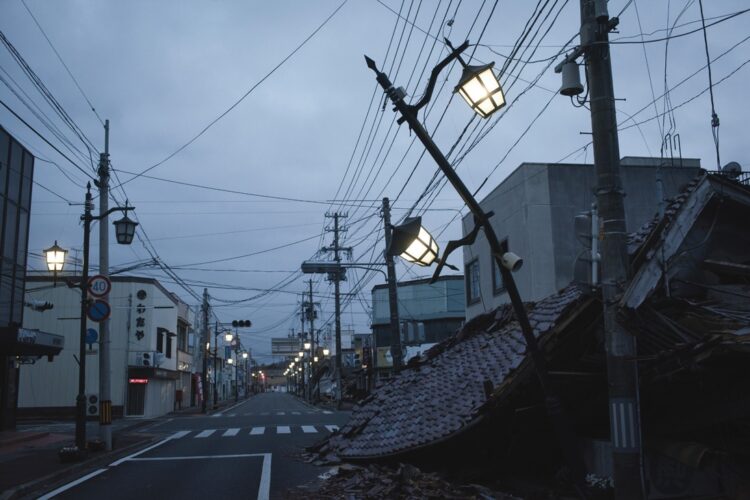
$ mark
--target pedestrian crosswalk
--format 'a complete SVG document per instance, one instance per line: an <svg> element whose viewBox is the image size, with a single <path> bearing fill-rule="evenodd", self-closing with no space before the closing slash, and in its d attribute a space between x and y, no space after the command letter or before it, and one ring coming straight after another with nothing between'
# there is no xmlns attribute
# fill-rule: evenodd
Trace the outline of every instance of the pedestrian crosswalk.
<svg viewBox="0 0 750 500"><path fill-rule="evenodd" d="M180 431L173 434L170 438L173 440L184 438L188 436L194 439L204 439L216 435L223 437L254 436L273 435L288 435L299 434L332 433L339 429L338 425L328 424L324 425L320 424L314 425L289 425L267 426L256 426L246 429L241 428L211 429L188 431Z"/></svg>
<svg viewBox="0 0 750 500"><path fill-rule="evenodd" d="M250 416L283 416L292 415L297 416L319 414L331 414L334 412L326 410L315 409L311 410L287 411L274 411L252 412L243 412L245 413L234 412L228 413L218 412L211 415L213 417L227 417Z"/></svg>

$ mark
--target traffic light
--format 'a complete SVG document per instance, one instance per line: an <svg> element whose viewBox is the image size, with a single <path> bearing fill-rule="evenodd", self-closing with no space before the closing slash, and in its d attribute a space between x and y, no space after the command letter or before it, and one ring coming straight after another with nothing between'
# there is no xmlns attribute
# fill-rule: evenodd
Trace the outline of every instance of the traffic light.
<svg viewBox="0 0 750 500"><path fill-rule="evenodd" d="M250 320L233 320L232 323L232 327L237 328L248 328L252 325Z"/></svg>

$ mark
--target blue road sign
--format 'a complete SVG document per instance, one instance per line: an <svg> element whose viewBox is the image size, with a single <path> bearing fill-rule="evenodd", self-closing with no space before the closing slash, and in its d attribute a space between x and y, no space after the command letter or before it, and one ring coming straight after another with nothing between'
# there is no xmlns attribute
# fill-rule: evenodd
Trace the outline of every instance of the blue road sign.
<svg viewBox="0 0 750 500"><path fill-rule="evenodd" d="M88 328L86 332L85 341L86 343L90 345L96 343L98 339L98 334L97 330L92 328Z"/></svg>
<svg viewBox="0 0 750 500"><path fill-rule="evenodd" d="M88 309L87 314L92 321L99 322L105 321L109 317L111 313L111 309L110 305L105 300L97 299L92 302Z"/></svg>

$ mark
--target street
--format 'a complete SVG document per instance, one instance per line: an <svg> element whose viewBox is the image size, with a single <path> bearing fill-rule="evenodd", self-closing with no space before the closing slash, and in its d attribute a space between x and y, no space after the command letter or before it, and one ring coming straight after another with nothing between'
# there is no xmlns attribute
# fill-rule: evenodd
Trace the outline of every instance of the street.
<svg viewBox="0 0 750 500"><path fill-rule="evenodd" d="M279 498L286 489L313 480L325 470L302 462L298 456L303 447L310 445L345 423L349 417L347 413L312 407L285 393L261 393L215 414L169 418L150 427L149 432L160 435L163 439L130 455L80 477L40 497L45 498L106 498L110 499L191 498L204 494L214 498Z"/></svg>

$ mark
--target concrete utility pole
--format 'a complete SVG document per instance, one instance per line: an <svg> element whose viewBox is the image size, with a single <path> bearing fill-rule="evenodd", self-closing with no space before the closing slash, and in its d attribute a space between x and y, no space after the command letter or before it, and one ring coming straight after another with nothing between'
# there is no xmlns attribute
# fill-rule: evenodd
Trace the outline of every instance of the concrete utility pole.
<svg viewBox="0 0 750 500"><path fill-rule="evenodd" d="M299 336L301 338L301 342L303 355L300 360L301 374L302 381L301 390L301 394L304 400L305 396L305 363L304 356L305 352L304 347L304 342L306 337L305 328L305 297L303 292L301 299L301 312L300 316L301 322L301 330Z"/></svg>
<svg viewBox="0 0 750 500"><path fill-rule="evenodd" d="M203 354L201 379L202 393L201 409L202 413L207 413L207 403L208 393L207 380L208 358L210 351L208 346L210 342L209 337L209 328L208 324L209 310L208 293L207 288L204 288L202 310L202 323L203 321L202 329L203 333L200 347Z"/></svg>
<svg viewBox="0 0 750 500"><path fill-rule="evenodd" d="M107 319L99 323L99 398L100 402L99 421L100 439L104 442L106 451L112 451L111 402L110 324L110 320ZM99 213L101 218L99 222L99 274L108 278L109 254L109 228L107 212L108 210L109 184L109 120L105 120L104 128L105 132L104 152L100 154L100 158L98 171L99 177L98 183L99 191ZM109 303L109 294L101 298Z"/></svg>
<svg viewBox="0 0 750 500"><path fill-rule="evenodd" d="M638 499L644 496L641 455L640 407L639 403L636 340L617 323L617 303L629 275L623 188L620 173L618 136L608 33L618 24L616 19L609 20L606 0L581 0L581 47L585 53L590 98L595 170L597 177L597 204L602 225L601 258L601 285L604 304L604 321L609 389L610 432L613 449L613 468L616 499Z"/></svg>
<svg viewBox="0 0 750 500"><path fill-rule="evenodd" d="M335 362L337 381L337 405L340 407L342 396L342 388L341 384L342 378L341 328L340 291L340 282L342 279L341 257L339 252L343 250L351 253L351 247L341 247L339 237L341 230L338 219L348 217L344 214L337 213L331 215L326 213L326 217L334 219L334 239L332 247L324 247L322 250L327 252L334 251L334 260L336 264L336 271L332 273L335 286L335 337L336 357Z"/></svg>
<svg viewBox="0 0 750 500"><path fill-rule="evenodd" d="M390 247L392 232L390 214L389 198L383 197L383 213L385 237L385 248L384 256L387 268L388 283L389 289L389 305L391 332L391 352L394 370L397 374L402 368L402 353L398 307L397 292L397 280L393 255L389 254L388 250Z"/></svg>
<svg viewBox="0 0 750 500"><path fill-rule="evenodd" d="M309 380L312 382L313 368L314 358L316 354L316 347L314 329L314 318L315 314L313 298L313 282L311 278L308 282L309 288L309 298L308 307L306 312L308 315L308 320L310 324L310 337L311 347L310 352L311 360L310 358L311 367ZM309 385L309 399L313 400L312 386L311 382Z"/></svg>

